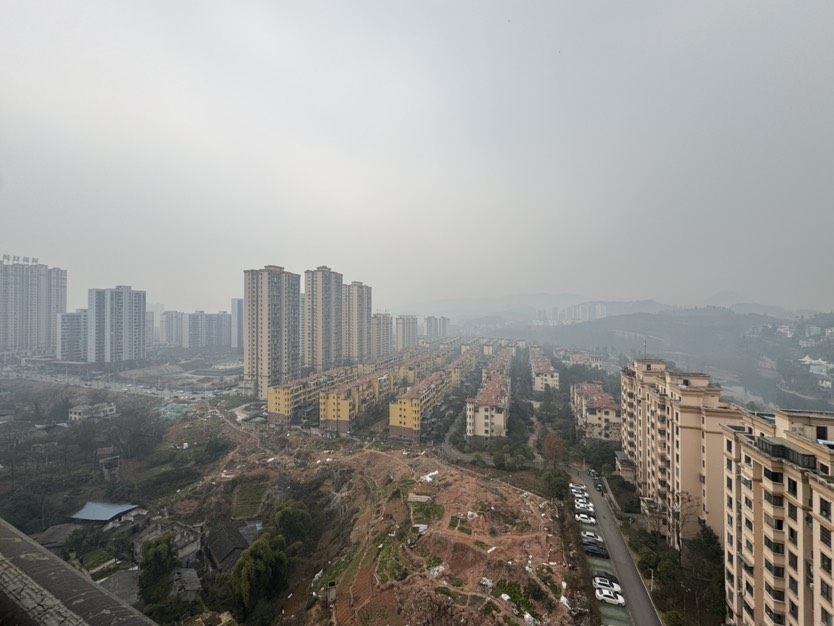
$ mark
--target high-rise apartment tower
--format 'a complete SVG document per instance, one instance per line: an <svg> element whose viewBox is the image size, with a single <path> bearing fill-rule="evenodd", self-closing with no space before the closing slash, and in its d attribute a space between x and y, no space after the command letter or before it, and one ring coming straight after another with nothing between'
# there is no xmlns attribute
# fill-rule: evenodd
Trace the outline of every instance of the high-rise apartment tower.
<svg viewBox="0 0 834 626"><path fill-rule="evenodd" d="M305 365L319 371L324 371L342 364L343 359L342 282L343 276L326 266L321 266L314 270L305 270Z"/></svg>
<svg viewBox="0 0 834 626"><path fill-rule="evenodd" d="M244 271L244 340L243 344L244 360L244 379L252 386L253 394L262 399L267 399L269 386L281 384L298 377L300 368L300 359L298 338L299 320L300 275L285 271L282 267L269 265L262 269Z"/></svg>

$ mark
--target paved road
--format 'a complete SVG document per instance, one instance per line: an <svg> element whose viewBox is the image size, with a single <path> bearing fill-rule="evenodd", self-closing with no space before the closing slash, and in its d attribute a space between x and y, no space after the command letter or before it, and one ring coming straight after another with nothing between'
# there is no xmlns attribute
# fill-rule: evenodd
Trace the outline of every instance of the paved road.
<svg viewBox="0 0 834 626"><path fill-rule="evenodd" d="M599 532L603 535L613 566L619 579L633 624L641 626L662 626L619 528L617 520L605 497L593 488L593 481L587 473L576 470L569 470L575 479L587 485L591 500L595 507Z"/></svg>

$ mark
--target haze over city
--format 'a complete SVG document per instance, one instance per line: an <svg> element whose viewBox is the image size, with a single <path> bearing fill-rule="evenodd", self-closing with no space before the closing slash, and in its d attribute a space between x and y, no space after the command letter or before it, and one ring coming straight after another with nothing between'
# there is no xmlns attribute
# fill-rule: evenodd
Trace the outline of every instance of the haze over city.
<svg viewBox="0 0 834 626"><path fill-rule="evenodd" d="M544 292L574 292L591 298L656 299L672 304L696 304L725 289L747 300L798 308L834 309L830 280L834 154L834 52L832 3L714 2L683 5L483 2L240 4L208 3L18 3L5 4L0 15L0 253L28 256L68 270L68 309L85 306L88 288L128 284L173 310L224 310L243 290L243 270L276 263L297 274L323 264L374 287L374 310L407 310L436 299Z"/></svg>

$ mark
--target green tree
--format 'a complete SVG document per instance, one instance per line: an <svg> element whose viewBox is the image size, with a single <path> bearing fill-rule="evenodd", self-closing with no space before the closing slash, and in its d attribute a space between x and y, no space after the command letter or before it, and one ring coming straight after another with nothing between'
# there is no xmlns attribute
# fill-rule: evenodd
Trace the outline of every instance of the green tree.
<svg viewBox="0 0 834 626"><path fill-rule="evenodd" d="M250 611L261 597L265 595L272 595L272 591L282 586L285 581L279 577L285 572L280 565L286 563L286 555L275 551L271 545L269 533L263 533L247 550L243 552L234 567L231 577L232 586L246 610Z"/></svg>
<svg viewBox="0 0 834 626"><path fill-rule="evenodd" d="M170 590L171 581L170 574L179 564L176 548L173 543L174 537L173 533L166 533L159 538L146 542L142 547L142 558L140 564L139 586L140 590L140 597L148 604L157 604L165 602Z"/></svg>
<svg viewBox="0 0 834 626"><path fill-rule="evenodd" d="M553 469L547 469L542 476L547 488L549 497L565 500L567 497L569 482L569 476L564 471Z"/></svg>

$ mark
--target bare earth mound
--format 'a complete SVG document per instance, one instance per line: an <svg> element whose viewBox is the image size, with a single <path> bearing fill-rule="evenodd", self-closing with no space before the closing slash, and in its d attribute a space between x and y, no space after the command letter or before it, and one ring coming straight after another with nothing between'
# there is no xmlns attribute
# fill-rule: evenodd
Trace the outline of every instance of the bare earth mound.
<svg viewBox="0 0 834 626"><path fill-rule="evenodd" d="M367 499L350 530L351 547L311 586L317 598L306 611L296 604L295 623L370 626L423 626L542 623L557 624L575 623L560 600L566 566L555 507L542 498L469 470L453 466L433 456L367 450L347 455L330 453L320 463L347 469L362 483L354 483L355 496ZM327 602L328 583L335 584L335 602Z"/></svg>

